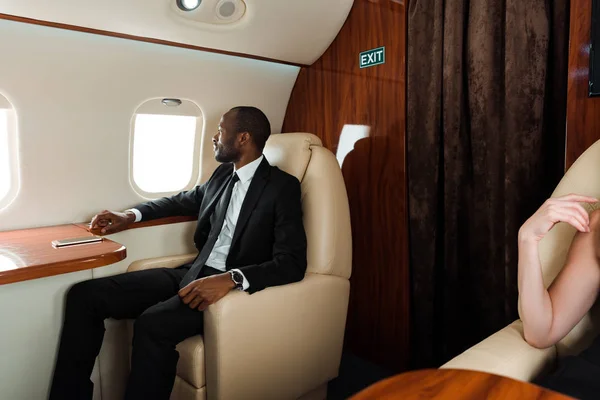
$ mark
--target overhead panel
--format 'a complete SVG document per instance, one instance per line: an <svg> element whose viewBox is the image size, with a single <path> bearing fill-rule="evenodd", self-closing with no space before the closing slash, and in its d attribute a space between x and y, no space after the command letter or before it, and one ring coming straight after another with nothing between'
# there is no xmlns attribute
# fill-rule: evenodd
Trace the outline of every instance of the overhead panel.
<svg viewBox="0 0 600 400"><path fill-rule="evenodd" d="M37 0L0 0L0 13L15 16L160 40L224 51L268 58L296 64L309 65L318 59L334 40L348 16L354 0L131 0L106 0L98 1L64 0L41 1Z"/></svg>

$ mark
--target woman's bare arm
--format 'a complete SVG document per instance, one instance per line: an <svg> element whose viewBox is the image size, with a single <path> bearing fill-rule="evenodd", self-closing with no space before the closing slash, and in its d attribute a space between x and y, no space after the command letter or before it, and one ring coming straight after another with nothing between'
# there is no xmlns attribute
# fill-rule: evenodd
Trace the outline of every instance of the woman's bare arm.
<svg viewBox="0 0 600 400"><path fill-rule="evenodd" d="M600 287L600 265L597 251L600 235L600 215L597 211L590 217L578 202L594 202L598 200L582 196L570 195L561 198L549 200L522 226L519 235L519 262L518 279L521 317L523 322L525 340L533 346L543 348L551 346L562 339L581 319L589 310L595 301ZM565 265L548 290L544 287L538 247L541 239L558 222L566 222L578 229L569 251Z"/></svg>

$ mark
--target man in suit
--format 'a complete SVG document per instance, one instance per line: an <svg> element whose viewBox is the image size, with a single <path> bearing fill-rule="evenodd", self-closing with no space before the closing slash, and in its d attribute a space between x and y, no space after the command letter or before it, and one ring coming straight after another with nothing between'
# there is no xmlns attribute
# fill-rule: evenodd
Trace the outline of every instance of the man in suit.
<svg viewBox="0 0 600 400"><path fill-rule="evenodd" d="M126 229L134 222L173 216L199 216L193 242L200 253L192 263L172 269L164 268L145 270L85 281L74 285L68 292L63 326L50 399L92 399L93 387L90 376L103 339L105 318L135 319L131 368L125 399L168 399L174 382L179 354L174 347L184 339L202 332L203 324L202 311L225 296L231 290L243 290L254 293L270 286L282 285L302 280L306 270L306 238L302 218L300 183L296 178L270 165L261 153L270 134L270 125L266 116L255 107L236 107L223 115L213 141L216 160L222 163L205 183L185 192L141 204L124 212L103 211L92 219L90 230L100 234L110 234Z"/></svg>

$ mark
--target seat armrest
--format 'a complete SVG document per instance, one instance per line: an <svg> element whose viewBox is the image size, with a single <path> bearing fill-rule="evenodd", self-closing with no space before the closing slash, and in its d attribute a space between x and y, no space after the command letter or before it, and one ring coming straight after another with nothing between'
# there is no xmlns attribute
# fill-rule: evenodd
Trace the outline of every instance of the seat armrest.
<svg viewBox="0 0 600 400"><path fill-rule="evenodd" d="M308 273L302 281L287 285L271 287L253 294L237 291L232 292L215 304L208 307L204 314L204 330L206 377L208 399L287 399L297 398L337 376L342 350L349 295L349 280L340 277Z"/></svg>
<svg viewBox="0 0 600 400"><path fill-rule="evenodd" d="M127 272L130 272L143 270L157 268L175 268L185 264L193 261L198 254L187 254L185 255L180 255L146 259L139 260L132 263L128 266Z"/></svg>
<svg viewBox="0 0 600 400"><path fill-rule="evenodd" d="M531 346L524 340L522 322L517 320L464 352L439 368L461 369L481 371L529 382L539 375L548 371L552 366L556 358L556 346L545 349L538 349Z"/></svg>

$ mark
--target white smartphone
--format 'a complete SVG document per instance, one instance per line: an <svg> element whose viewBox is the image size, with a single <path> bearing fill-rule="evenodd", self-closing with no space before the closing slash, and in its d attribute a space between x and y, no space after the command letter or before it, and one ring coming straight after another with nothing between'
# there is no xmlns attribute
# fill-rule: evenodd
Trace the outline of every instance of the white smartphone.
<svg viewBox="0 0 600 400"><path fill-rule="evenodd" d="M65 239L57 240L52 241L52 246L55 248L85 244L95 243L103 241L103 238L98 236L88 236L84 237L81 237Z"/></svg>

